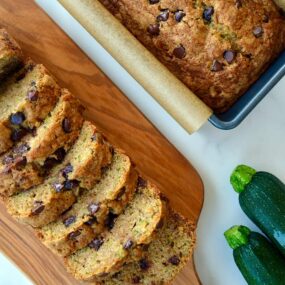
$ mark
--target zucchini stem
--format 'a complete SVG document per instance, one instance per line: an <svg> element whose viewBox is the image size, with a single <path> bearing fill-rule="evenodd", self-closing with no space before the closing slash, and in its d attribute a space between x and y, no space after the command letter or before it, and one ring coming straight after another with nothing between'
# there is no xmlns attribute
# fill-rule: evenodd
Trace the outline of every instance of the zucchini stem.
<svg viewBox="0 0 285 285"><path fill-rule="evenodd" d="M227 230L224 234L225 237L229 245L232 249L235 249L241 246L246 245L249 241L249 236L251 232L251 231L248 227L244 226L240 225L242 226L234 226Z"/></svg>
<svg viewBox="0 0 285 285"><path fill-rule="evenodd" d="M236 167L236 168L233 172L230 178L230 181L234 189L237 193L239 193L243 192L247 184L249 184L251 181L253 176L256 172L256 170L248 166L244 165L240 165Z"/></svg>

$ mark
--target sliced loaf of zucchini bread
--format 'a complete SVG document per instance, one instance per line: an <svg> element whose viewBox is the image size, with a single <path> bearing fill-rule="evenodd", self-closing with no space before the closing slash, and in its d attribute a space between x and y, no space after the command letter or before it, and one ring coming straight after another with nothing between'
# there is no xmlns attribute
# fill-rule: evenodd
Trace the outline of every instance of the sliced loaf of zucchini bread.
<svg viewBox="0 0 285 285"><path fill-rule="evenodd" d="M118 216L114 223L114 227L109 231L103 233L101 239L96 238L90 245L76 252L65 259L67 269L76 279L88 281L96 281L96 279L111 273L116 273L131 254L135 258L140 257L140 246L147 244L154 238L157 227L160 223L164 213L163 201L160 198L160 194L156 187L148 183L148 184L138 188L133 199L122 214Z"/></svg>
<svg viewBox="0 0 285 285"><path fill-rule="evenodd" d="M60 95L60 89L56 81L49 73L43 65L39 64L35 64L32 60L28 60L23 68L17 72L3 83L0 87L0 154L5 152L26 135L33 130L38 127L53 109Z"/></svg>
<svg viewBox="0 0 285 285"><path fill-rule="evenodd" d="M61 162L66 152L72 145L78 136L83 122L82 112L83 108L79 101L72 96L67 90L63 89L58 102L55 108L39 127L34 134L29 135L26 139L19 142L10 152L3 155L0 159L0 195L5 198L21 191L26 190L43 182L46 174L54 164Z"/></svg>
<svg viewBox="0 0 285 285"><path fill-rule="evenodd" d="M5 29L1 28L0 29L0 84L6 76L10 73L17 69L22 64L23 60L23 55L21 50L19 46L13 38L9 35Z"/></svg>
<svg viewBox="0 0 285 285"><path fill-rule="evenodd" d="M152 241L143 256L139 261L128 262L124 265L122 267L119 272L111 276L107 276L97 283L99 285L131 285L135 284L148 285L165 285L170 284L190 259L192 255L195 243L195 225L171 209L164 226L159 231L156 238Z"/></svg>
<svg viewBox="0 0 285 285"><path fill-rule="evenodd" d="M36 64L30 60L23 61L25 65L21 67L22 57L20 47L0 28L0 155L0 195L3 199L9 213L19 221L34 227L37 235L44 244L56 254L64 258L67 270L80 280L93 281L99 285L126 285L131 284L154 285L169 284L190 258L194 242L194 226L168 207L167 201L154 185L140 177L130 159L123 151L110 145L93 124L82 119L83 106L65 89L60 89L55 80L42 65ZM13 74L2 80L12 70Z"/></svg>
<svg viewBox="0 0 285 285"><path fill-rule="evenodd" d="M38 227L43 226L55 220L75 202L81 190L81 181L89 182L82 184L91 186L92 188L101 175L101 169L109 164L111 157L109 145L102 140L94 139L99 137L95 127L88 122L85 122L78 139L69 152L61 164L54 167L50 175L43 184L37 186L27 191L9 197L6 203L8 212L19 221L30 225L34 227ZM83 176L83 170L88 168L93 169L93 173L87 170ZM73 173L71 181L68 176L69 173Z"/></svg>
<svg viewBox="0 0 285 285"><path fill-rule="evenodd" d="M129 157L116 148L110 167L107 169L99 183L97 183L93 189L84 193L72 207L72 208L63 215L56 221L45 226L37 231L37 235L41 239L43 243L55 253L61 256L66 256L86 246L97 237L97 241L92 243L100 244L100 238L98 236L108 224L109 213L116 215L120 214L123 209L132 198L136 186L137 178L137 173L133 167ZM72 222L66 223L67 220Z"/></svg>

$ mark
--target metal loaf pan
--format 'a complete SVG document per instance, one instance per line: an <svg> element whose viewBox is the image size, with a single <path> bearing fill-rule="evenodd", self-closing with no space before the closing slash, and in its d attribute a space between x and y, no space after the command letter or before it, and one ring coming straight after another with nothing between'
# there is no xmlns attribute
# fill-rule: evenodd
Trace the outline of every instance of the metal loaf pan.
<svg viewBox="0 0 285 285"><path fill-rule="evenodd" d="M239 125L255 107L269 92L280 80L285 74L285 50L274 63L273 62L267 70L250 88L229 110L223 113L219 114L214 114L208 119L212 124L218 128L225 130L233 129Z"/></svg>

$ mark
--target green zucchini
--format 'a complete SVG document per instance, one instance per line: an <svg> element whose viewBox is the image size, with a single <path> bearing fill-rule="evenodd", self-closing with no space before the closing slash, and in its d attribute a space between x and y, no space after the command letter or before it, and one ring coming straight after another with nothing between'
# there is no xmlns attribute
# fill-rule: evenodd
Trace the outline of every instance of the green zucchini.
<svg viewBox="0 0 285 285"><path fill-rule="evenodd" d="M231 177L231 182L236 192L239 192L239 202L242 209L246 214L270 239L278 248L285 257L285 186L278 178L271 174L266 172L257 172L253 169L245 165L241 165L236 168Z"/></svg>
<svg viewBox="0 0 285 285"><path fill-rule="evenodd" d="M285 260L276 248L263 236L257 232L253 232L248 228L244 226L234 226L224 233L225 237L233 251L234 260L245 279L249 285L285 285Z"/></svg>

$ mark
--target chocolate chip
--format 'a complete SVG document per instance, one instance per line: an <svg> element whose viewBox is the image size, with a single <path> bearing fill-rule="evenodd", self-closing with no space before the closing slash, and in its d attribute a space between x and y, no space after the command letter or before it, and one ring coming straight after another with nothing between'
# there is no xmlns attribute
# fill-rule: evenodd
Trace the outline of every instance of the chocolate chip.
<svg viewBox="0 0 285 285"><path fill-rule="evenodd" d="M81 235L81 231L79 230L72 232L68 234L67 238L70 240L74 240L79 236Z"/></svg>
<svg viewBox="0 0 285 285"><path fill-rule="evenodd" d="M169 258L168 262L172 264L173 265L178 266L180 263L180 259L175 255L173 256L170 258Z"/></svg>
<svg viewBox="0 0 285 285"><path fill-rule="evenodd" d="M147 185L147 181L142 178L143 177L138 177L137 184L137 188L145 188Z"/></svg>
<svg viewBox="0 0 285 285"><path fill-rule="evenodd" d="M226 50L223 55L224 59L230 64L233 62L236 56L236 52L232 50Z"/></svg>
<svg viewBox="0 0 285 285"><path fill-rule="evenodd" d="M14 160L14 159L12 155L7 155L3 158L2 162L4 165L11 164Z"/></svg>
<svg viewBox="0 0 285 285"><path fill-rule="evenodd" d="M126 187L122 187L116 198L116 200L120 200L125 193L126 191Z"/></svg>
<svg viewBox="0 0 285 285"><path fill-rule="evenodd" d="M54 188L57 193L63 192L61 191L64 189L64 185L62 183L56 182L52 184L53 189Z"/></svg>
<svg viewBox="0 0 285 285"><path fill-rule="evenodd" d="M64 148L62 147L58 149L57 149L54 154L55 155L58 162L62 162L66 154L66 152Z"/></svg>
<svg viewBox="0 0 285 285"><path fill-rule="evenodd" d="M19 141L28 133L27 130L26 130L22 128L18 128L20 129L15 129L12 131L11 138L12 141L15 142Z"/></svg>
<svg viewBox="0 0 285 285"><path fill-rule="evenodd" d="M116 218L117 218L118 215L114 214L111 212L110 211L105 221L105 226L110 230L114 227L114 223Z"/></svg>
<svg viewBox="0 0 285 285"><path fill-rule="evenodd" d="M68 227L76 221L76 216L71 216L63 220L63 224L67 227Z"/></svg>
<svg viewBox="0 0 285 285"><path fill-rule="evenodd" d="M26 119L25 116L22 112L17 112L15 113L10 116L10 123L14 125L21 125L25 120Z"/></svg>
<svg viewBox="0 0 285 285"><path fill-rule="evenodd" d="M181 45L177 47L173 50L173 55L177 58L182 59L186 56L186 52L185 48Z"/></svg>
<svg viewBox="0 0 285 285"><path fill-rule="evenodd" d="M50 157L46 159L44 163L43 167L45 170L49 170L53 168L58 162L55 158L52 158Z"/></svg>
<svg viewBox="0 0 285 285"><path fill-rule="evenodd" d="M160 28L159 24L150 24L147 29L148 33L153 36L158 36L160 33Z"/></svg>
<svg viewBox="0 0 285 285"><path fill-rule="evenodd" d="M72 170L74 169L72 165L69 163L64 169L63 168L61 172L64 178L68 179L68 174L74 171Z"/></svg>
<svg viewBox="0 0 285 285"><path fill-rule="evenodd" d="M212 16L214 13L214 7L210 6L208 7L206 7L203 12L203 19L207 22L211 22L212 18Z"/></svg>
<svg viewBox="0 0 285 285"><path fill-rule="evenodd" d="M39 94L37 90L36 89L32 89L28 91L27 95L27 99L32 102L34 102L38 100Z"/></svg>
<svg viewBox="0 0 285 285"><path fill-rule="evenodd" d="M181 22L182 20L186 15L182 10L177 10L174 15L175 16L175 20L178 22Z"/></svg>
<svg viewBox="0 0 285 285"><path fill-rule="evenodd" d="M75 188L79 186L79 182L76 180L66 180L64 183L64 189L67 190L73 190Z"/></svg>
<svg viewBox="0 0 285 285"><path fill-rule="evenodd" d="M160 0L149 0L149 3L152 4L156 4L160 2Z"/></svg>
<svg viewBox="0 0 285 285"><path fill-rule="evenodd" d="M140 269L145 271L149 269L150 266L149 262L145 259L141 259L139 262Z"/></svg>
<svg viewBox="0 0 285 285"><path fill-rule="evenodd" d="M162 10L161 12L157 17L157 21L167 21L169 17L169 11L167 8L166 10Z"/></svg>
<svg viewBox="0 0 285 285"><path fill-rule="evenodd" d="M32 211L33 216L34 215L39 215L42 211L43 213L43 211L45 207L42 201L35 201L34 203L34 207Z"/></svg>
<svg viewBox="0 0 285 285"><path fill-rule="evenodd" d="M128 241L124 244L123 248L124 246L124 250L125 248L126 250L131 248L133 245L134 244L132 240L128 239L130 240L126 240Z"/></svg>
<svg viewBox="0 0 285 285"><path fill-rule="evenodd" d="M92 203L88 205L88 211L89 211L91 215L95 215L99 210L100 208L100 204L98 203Z"/></svg>
<svg viewBox="0 0 285 285"><path fill-rule="evenodd" d="M219 60L214 60L211 67L211 71L215 72L222 71L223 69L223 64L218 61Z"/></svg>
<svg viewBox="0 0 285 285"><path fill-rule="evenodd" d="M98 222L96 217L94 217L90 218L87 222L86 220L85 225L90 226L95 225L93 224L98 223Z"/></svg>
<svg viewBox="0 0 285 285"><path fill-rule="evenodd" d="M253 33L256 38L260 38L263 34L264 32L262 27L258 26L259 27L255 27L253 30Z"/></svg>
<svg viewBox="0 0 285 285"><path fill-rule="evenodd" d="M65 118L62 122L62 127L65 133L70 133L71 131L71 123L69 119L67 118Z"/></svg>
<svg viewBox="0 0 285 285"><path fill-rule="evenodd" d="M242 0L235 0L235 4L238 9L242 7Z"/></svg>
<svg viewBox="0 0 285 285"><path fill-rule="evenodd" d="M17 170L18 168L18 170L26 166L27 165L27 161L26 157L18 157L14 160L14 164L16 168Z"/></svg>
<svg viewBox="0 0 285 285"><path fill-rule="evenodd" d="M141 279L139 276L135 276L135 278L134 276L132 280L133 284L139 284Z"/></svg>
<svg viewBox="0 0 285 285"><path fill-rule="evenodd" d="M88 246L89 246L89 248L95 249L97 252L103 244L104 242L102 238L96 238L90 242Z"/></svg>

